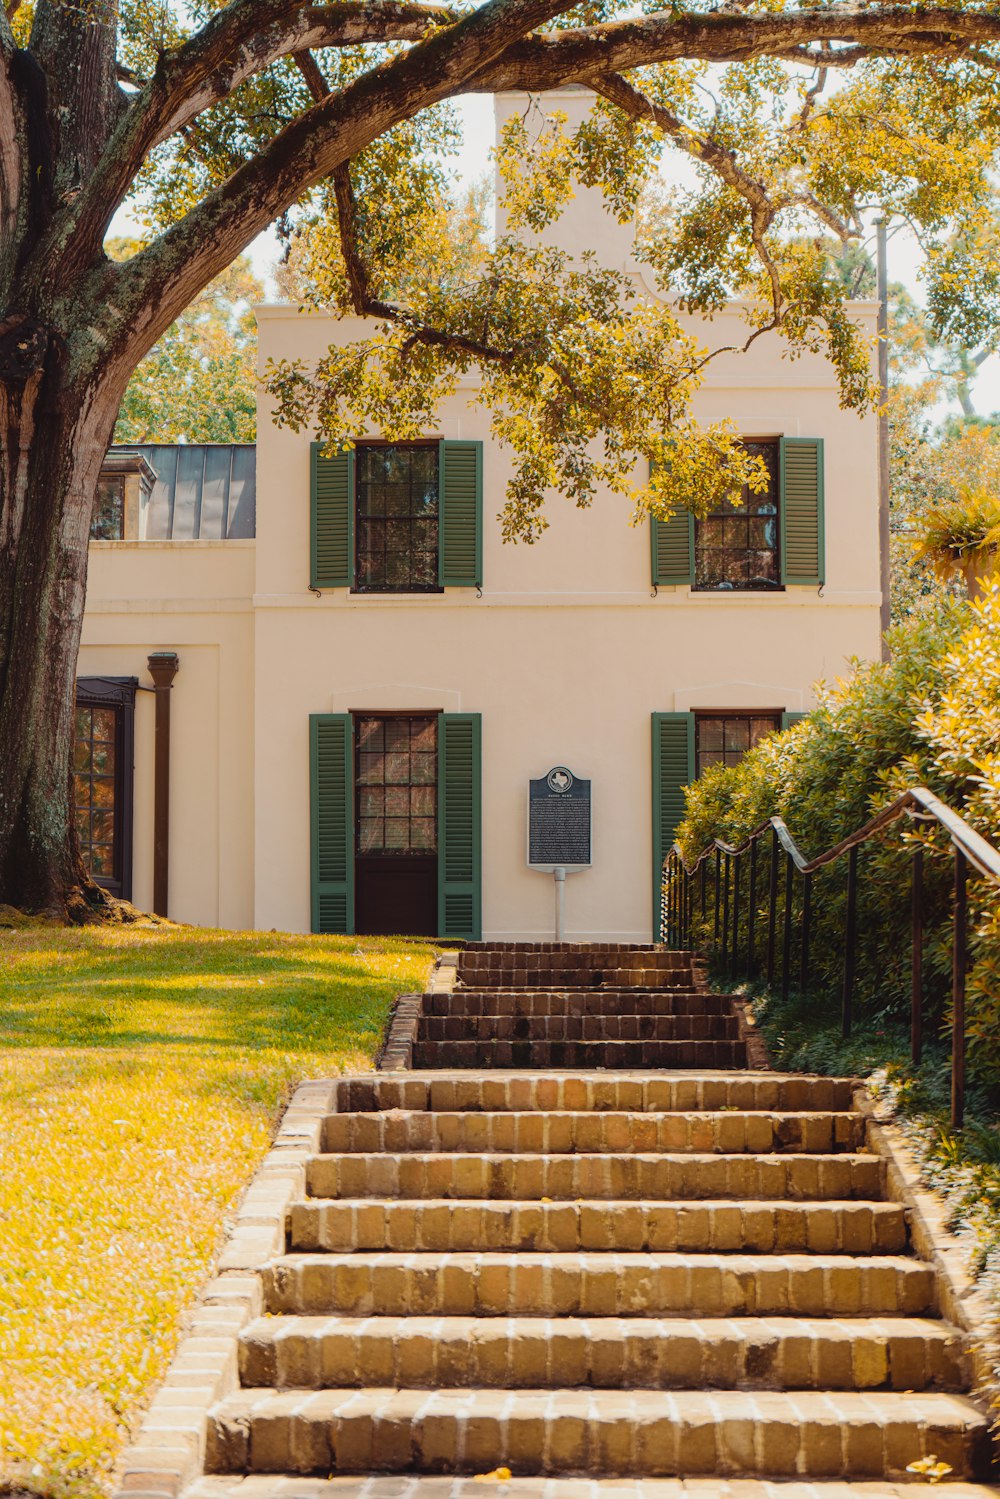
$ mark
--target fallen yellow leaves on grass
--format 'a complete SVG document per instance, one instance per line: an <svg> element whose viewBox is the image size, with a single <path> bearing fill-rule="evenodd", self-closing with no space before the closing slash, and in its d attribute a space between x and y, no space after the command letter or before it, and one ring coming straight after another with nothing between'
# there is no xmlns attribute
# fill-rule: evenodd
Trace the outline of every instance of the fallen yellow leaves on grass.
<svg viewBox="0 0 1000 1499"><path fill-rule="evenodd" d="M107 1492L114 1463L171 1356L185 1310L205 1278L231 1208L267 1148L281 1105L301 1078L370 1067L390 1003L397 993L422 988L431 955L429 946L386 939L326 938L149 927L65 931L39 927L0 933L0 1480L60 1499L87 1499Z"/></svg>

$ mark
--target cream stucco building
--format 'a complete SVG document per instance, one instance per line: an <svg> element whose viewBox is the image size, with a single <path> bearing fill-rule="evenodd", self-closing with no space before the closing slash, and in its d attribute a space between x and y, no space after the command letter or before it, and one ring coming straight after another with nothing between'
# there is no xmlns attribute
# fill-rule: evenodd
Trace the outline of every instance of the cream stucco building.
<svg viewBox="0 0 1000 1499"><path fill-rule="evenodd" d="M200 924L297 930L418 931L442 936L543 939L553 935L552 878L526 866L527 783L559 764L592 783L592 864L566 883L566 936L647 941L653 928L656 868L682 805L680 787L707 761L736 758L749 741L813 705L813 684L880 650L876 420L841 410L833 371L819 355L787 360L781 342L770 336L713 362L695 408L704 420L729 417L772 467L772 489L726 517L630 527L626 503L609 494L584 513L553 497L546 535L533 547L503 545L497 515L504 498L509 462L490 440L488 414L470 404L471 384L445 403L424 443L389 451L374 434L349 457L326 460L308 436L275 427L262 397L256 449L159 448L118 456L105 484L103 519L93 542L80 672L77 797L82 840L100 875L142 907L153 906L155 868L172 918ZM330 344L359 337L363 325L271 305L259 308L260 358L318 359ZM554 231L565 244L586 244L641 279L627 233L582 193ZM151 654L164 688L175 655L167 762L162 718L160 787L156 786ZM746 332L735 306L693 331L710 347L740 343ZM853 314L874 338L876 306L857 303ZM571 112L586 106L584 94L557 101ZM500 119L524 100L498 98Z"/></svg>

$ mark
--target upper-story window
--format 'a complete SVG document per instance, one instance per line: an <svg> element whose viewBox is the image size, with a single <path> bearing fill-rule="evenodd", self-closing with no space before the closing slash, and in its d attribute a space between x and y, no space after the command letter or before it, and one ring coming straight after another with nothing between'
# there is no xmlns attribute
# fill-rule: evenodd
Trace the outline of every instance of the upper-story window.
<svg viewBox="0 0 1000 1499"><path fill-rule="evenodd" d="M695 588L699 590L767 590L781 587L779 516L780 473L778 440L768 441L747 441L744 446L749 453L763 459L769 474L766 490L754 493L746 485L739 495L695 523L694 538Z"/></svg>
<svg viewBox="0 0 1000 1499"><path fill-rule="evenodd" d="M780 712L762 713L698 713L695 719L695 772L699 777L707 766L714 764L732 766L738 763L746 753L763 739L781 728L782 719Z"/></svg>
<svg viewBox="0 0 1000 1499"><path fill-rule="evenodd" d="M356 461L356 587L358 591L393 592L439 591L439 446L436 442L423 444L366 444L358 446Z"/></svg>

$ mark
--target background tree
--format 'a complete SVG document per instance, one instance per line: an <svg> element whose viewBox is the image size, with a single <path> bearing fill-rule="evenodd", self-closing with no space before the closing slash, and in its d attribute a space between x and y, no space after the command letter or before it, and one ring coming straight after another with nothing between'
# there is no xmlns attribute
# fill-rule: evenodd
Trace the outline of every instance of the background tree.
<svg viewBox="0 0 1000 1499"><path fill-rule="evenodd" d="M116 443L166 442L230 443L256 440L257 339L252 307L264 297L264 287L246 256L241 256L206 288L181 315L138 366L127 387L115 428ZM119 240L109 242L108 253L116 260L125 260L139 248L134 242Z"/></svg>
<svg viewBox="0 0 1000 1499"><path fill-rule="evenodd" d="M602 480L633 494L637 514L706 503L725 485L758 478L727 425L700 428L690 410L709 355L677 322L677 309L710 313L736 288L749 297L747 339L774 329L794 352L820 348L834 361L845 402L860 407L870 398L869 353L847 313L821 239L856 240L874 203L905 217L923 233L941 327L977 349L996 319L997 269L985 224L998 137L999 13L976 0L922 6L837 0L821 6L679 0L661 13L602 0L491 0L455 8L423 0L317 4L297 0L9 0L0 13L0 901L55 910L101 896L87 884L72 844L67 775L75 669L85 594L89 521L101 462L133 371L185 309L272 222L300 210L335 213L341 256L317 282L317 297L375 319L371 341L330 355L314 376L290 366L272 371L281 420L317 426L335 443L375 422L391 436L413 432L465 369L478 364L497 439L511 448L513 476L504 513L506 534L533 540L544 526L544 497L554 490L585 506ZM630 216L646 182L668 156L689 161L693 176L677 175L666 216L643 248L651 271L680 301L641 298L620 272L502 236L469 282L408 277L406 267L426 252L447 186L443 162L458 130L446 102L465 92L539 91L574 82L593 88L601 106L579 130L514 121L500 151L512 202L511 230L544 227L579 182L599 188L619 217ZM146 216L141 250L116 262L104 248L113 216L127 202ZM649 484L630 477L638 452L658 460Z"/></svg>

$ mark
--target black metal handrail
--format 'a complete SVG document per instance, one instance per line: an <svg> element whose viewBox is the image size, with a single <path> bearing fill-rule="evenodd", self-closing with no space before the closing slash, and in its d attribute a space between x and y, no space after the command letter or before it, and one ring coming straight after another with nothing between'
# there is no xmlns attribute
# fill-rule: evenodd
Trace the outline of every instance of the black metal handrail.
<svg viewBox="0 0 1000 1499"><path fill-rule="evenodd" d="M1000 887L1000 852L927 787L911 787L848 836L811 860L804 855L781 816L773 816L752 831L739 846L715 838L689 865L676 842L663 862L662 931L668 943L692 946L696 885L700 890L701 919L704 924L708 910L708 874L714 861L713 939L724 969L734 978L740 971L742 882L742 861L748 862L743 973L756 976L759 841L770 834L764 976L769 987L774 985L777 964L779 864L784 851L785 870L781 941L781 993L786 998L791 984L793 936L793 874L797 872L803 880L799 938L799 986L807 988L812 917L812 876L847 854L848 864L841 1007L843 1035L851 1035L857 962L858 848L902 817L939 825L947 834L953 852L952 941L951 1114L955 1128L963 1121L965 1090L965 1002L968 959L968 909L967 880L969 867ZM921 1060L923 1038L924 844L914 839L911 874L911 1054L915 1064Z"/></svg>

